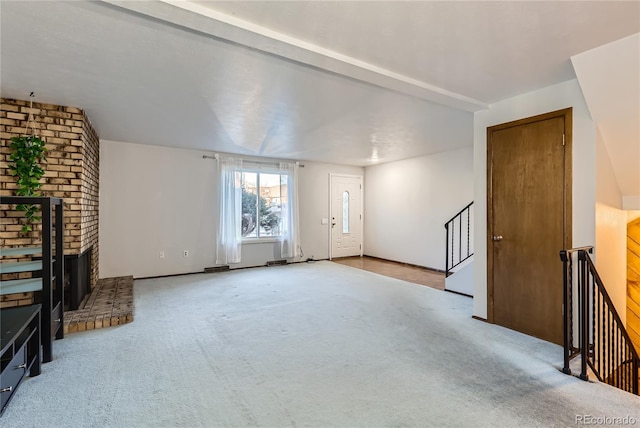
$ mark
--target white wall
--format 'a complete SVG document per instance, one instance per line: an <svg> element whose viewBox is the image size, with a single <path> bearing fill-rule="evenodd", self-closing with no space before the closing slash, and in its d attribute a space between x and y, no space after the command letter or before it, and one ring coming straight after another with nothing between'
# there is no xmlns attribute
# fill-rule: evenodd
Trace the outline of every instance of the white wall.
<svg viewBox="0 0 640 428"><path fill-rule="evenodd" d="M472 297L474 292L473 285L473 278L474 274L473 261L470 262L461 264L462 267L456 270L454 274L445 278L445 290L464 294Z"/></svg>
<svg viewBox="0 0 640 428"><path fill-rule="evenodd" d="M595 263L599 274L616 309L626 326L626 303L627 275L626 259L627 245L626 241L627 233L627 212L621 209L622 197L606 146L598 129L596 143L596 214Z"/></svg>
<svg viewBox="0 0 640 428"><path fill-rule="evenodd" d="M211 265L215 247L211 242L215 231L214 207L215 163L203 160L200 152L161 147L122 143L102 140L100 154L100 273L102 277L129 275L141 277L201 271L203 267ZM159 251L165 251L165 258L160 260ZM183 257L183 250L189 250L189 257Z"/></svg>
<svg viewBox="0 0 640 428"><path fill-rule="evenodd" d="M216 164L214 160L201 158L206 152L102 140L101 146L100 175L100 272L102 277L133 275L138 278L143 277L198 272L215 264L215 245L218 219L216 194L217 184ZM329 216L329 173L363 175L363 168L304 162L305 167L300 169L299 182L301 244L306 258L312 256L316 259L329 258L328 225L321 225L321 219ZM243 244L242 262L232 268L263 265L268 261L280 258L279 243ZM183 250L189 250L189 257L183 257ZM165 257L159 258L160 251L164 251Z"/></svg>
<svg viewBox="0 0 640 428"><path fill-rule="evenodd" d="M572 64L592 117L603 137L603 143L607 150L617 184L623 197L623 209L640 209L640 36L640 32L570 57Z"/></svg>
<svg viewBox="0 0 640 428"><path fill-rule="evenodd" d="M313 257L315 260L328 259L329 255L329 239L330 227L329 223L322 225L321 220L330 218L329 206L330 194L329 173L364 176L364 169L359 167L308 162L304 161L305 167L300 170L299 179L300 193L299 191L300 205L301 245L304 252L304 259Z"/></svg>
<svg viewBox="0 0 640 428"><path fill-rule="evenodd" d="M443 270L445 266L445 234L444 223L473 200L473 147L461 149L374 166L365 168L364 205L364 254Z"/></svg>
<svg viewBox="0 0 640 428"><path fill-rule="evenodd" d="M487 287L486 208L486 164L486 131L487 127L573 106L573 219L572 246L595 245L595 204L596 132L595 125L591 119L576 79L562 83L492 104L489 109L475 113L474 118L474 174L475 236L474 315L483 318L487 318Z"/></svg>

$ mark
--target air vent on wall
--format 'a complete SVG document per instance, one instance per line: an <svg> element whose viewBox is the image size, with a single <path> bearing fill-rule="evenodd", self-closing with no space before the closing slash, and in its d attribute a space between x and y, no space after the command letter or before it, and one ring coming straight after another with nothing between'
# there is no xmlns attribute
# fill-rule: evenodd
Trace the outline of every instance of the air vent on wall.
<svg viewBox="0 0 640 428"><path fill-rule="evenodd" d="M268 261L266 265L267 266L284 265L288 264L286 263L288 262L284 259L280 260L278 260Z"/></svg>
<svg viewBox="0 0 640 428"><path fill-rule="evenodd" d="M222 266L208 267L204 269L204 272L207 273L213 273L226 271L230 270L229 266L228 265L224 265Z"/></svg>

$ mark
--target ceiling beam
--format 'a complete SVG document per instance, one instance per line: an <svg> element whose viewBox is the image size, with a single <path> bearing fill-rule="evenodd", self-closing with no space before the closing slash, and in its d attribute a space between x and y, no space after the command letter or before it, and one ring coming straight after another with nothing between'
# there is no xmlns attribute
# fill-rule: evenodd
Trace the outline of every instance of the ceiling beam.
<svg viewBox="0 0 640 428"><path fill-rule="evenodd" d="M134 13L186 30L247 47L274 56L299 63L428 101L471 112L488 109L487 103L420 81L357 59L255 24L192 2L165 0L154 2L136 2L117 0L102 0L103 2Z"/></svg>

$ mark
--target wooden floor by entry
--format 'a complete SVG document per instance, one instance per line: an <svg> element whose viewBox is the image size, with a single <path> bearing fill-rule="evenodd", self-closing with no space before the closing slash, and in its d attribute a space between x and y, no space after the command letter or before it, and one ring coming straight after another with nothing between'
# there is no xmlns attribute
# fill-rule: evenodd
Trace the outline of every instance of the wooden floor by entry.
<svg viewBox="0 0 640 428"><path fill-rule="evenodd" d="M366 256L354 256L356 257L334 258L332 261L336 263L361 269L383 275L422 285L425 285L440 290L444 290L445 282L445 277L444 273L413 265Z"/></svg>

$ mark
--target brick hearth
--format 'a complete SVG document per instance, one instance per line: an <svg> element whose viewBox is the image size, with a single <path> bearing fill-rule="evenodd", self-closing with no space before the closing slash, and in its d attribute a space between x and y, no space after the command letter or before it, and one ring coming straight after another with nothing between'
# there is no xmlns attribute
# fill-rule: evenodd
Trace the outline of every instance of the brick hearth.
<svg viewBox="0 0 640 428"><path fill-rule="evenodd" d="M133 276L101 279L86 300L85 304L78 310L65 312L64 329L64 334L125 324L133 321L134 312L133 289Z"/></svg>

